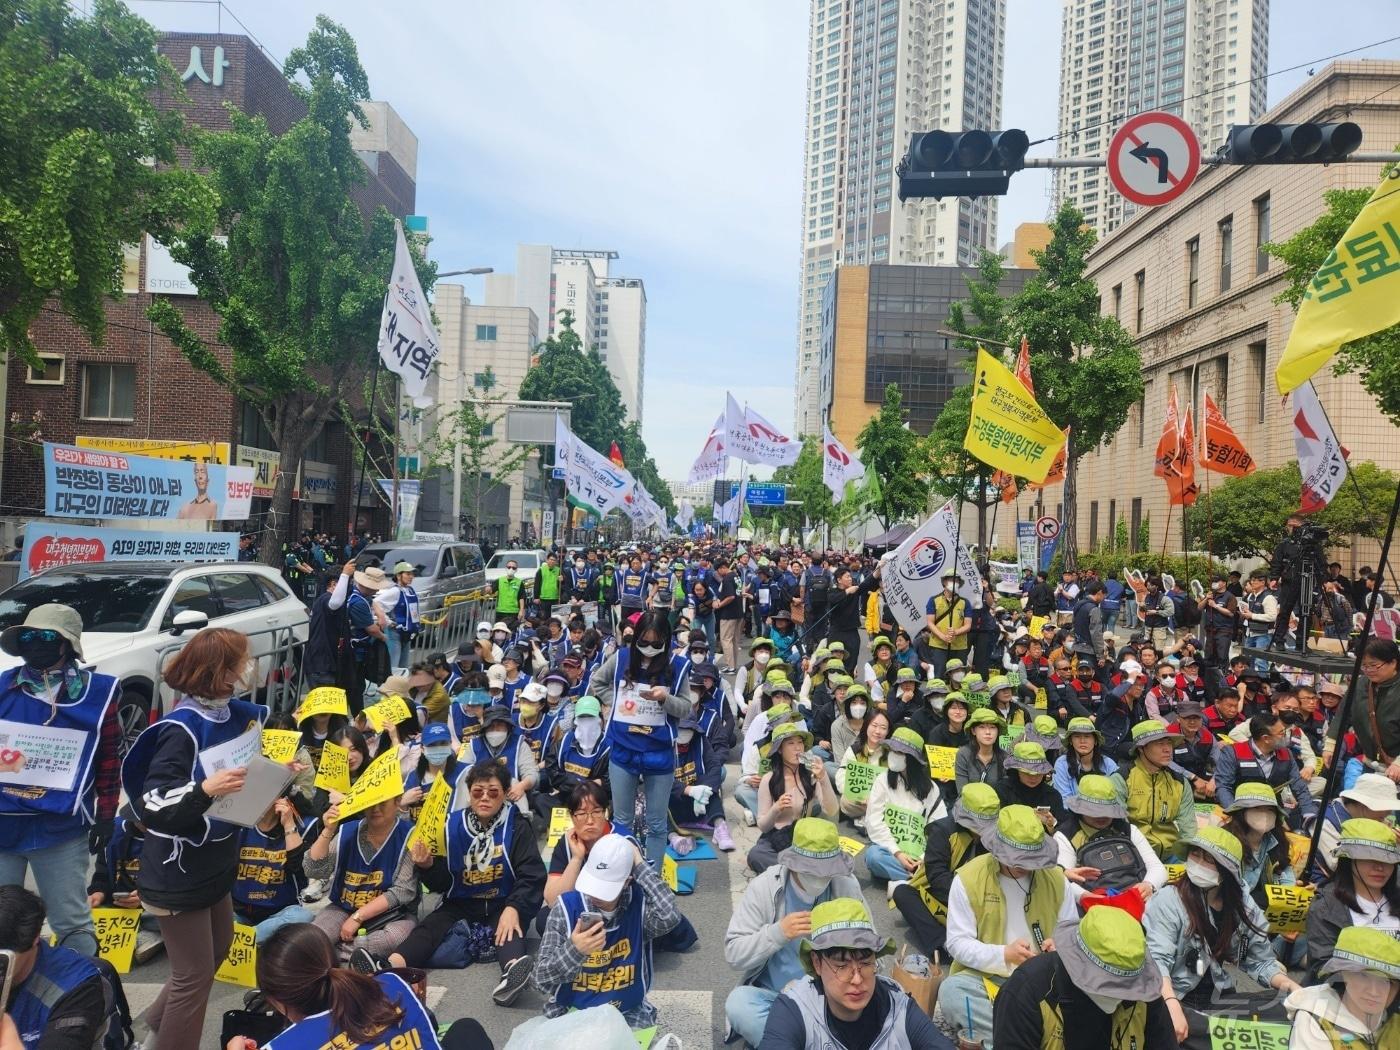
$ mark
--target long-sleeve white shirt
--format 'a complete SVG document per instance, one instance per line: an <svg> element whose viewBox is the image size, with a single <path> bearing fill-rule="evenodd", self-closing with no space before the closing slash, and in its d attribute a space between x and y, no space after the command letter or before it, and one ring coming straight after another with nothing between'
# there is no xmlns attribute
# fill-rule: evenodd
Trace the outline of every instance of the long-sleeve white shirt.
<svg viewBox="0 0 1400 1050"><path fill-rule="evenodd" d="M936 784L926 799L921 800L903 785L892 789L888 783L888 776L882 770L872 785L867 802L866 817L866 833L872 843L895 853L899 847L885 820L884 813L885 807L890 805L913 812L923 812L925 826L931 821L940 819L948 814L940 792Z"/></svg>
<svg viewBox="0 0 1400 1050"><path fill-rule="evenodd" d="M1168 880L1168 874L1165 867L1145 837L1136 826L1129 824L1129 834L1131 843L1144 862L1145 872L1143 880L1152 885L1154 892L1165 886ZM1059 852L1058 864L1067 869L1079 866L1075 851L1067 836L1058 832L1055 837ZM1071 881L1069 885L1077 900L1088 892L1084 887Z"/></svg>
<svg viewBox="0 0 1400 1050"><path fill-rule="evenodd" d="M955 875L949 891L946 948L951 957L969 968L1000 976L1009 976L1013 969L1006 965L1004 951L1006 944L1021 938L1035 948L1035 941L1026 919L1025 908L1026 892L1024 884L1004 875L998 877L1007 917L1003 943L989 944L976 939L976 918L960 875ZM1079 916L1076 898L1071 892L1065 892L1056 924L1077 920ZM1042 931L1046 937L1051 937L1054 931Z"/></svg>

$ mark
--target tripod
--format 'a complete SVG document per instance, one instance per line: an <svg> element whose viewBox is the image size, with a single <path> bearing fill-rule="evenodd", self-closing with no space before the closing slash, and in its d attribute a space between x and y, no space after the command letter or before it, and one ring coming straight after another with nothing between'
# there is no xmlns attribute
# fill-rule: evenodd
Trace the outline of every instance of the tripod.
<svg viewBox="0 0 1400 1050"><path fill-rule="evenodd" d="M1297 639L1297 653L1302 654L1306 653L1308 633L1317 589L1315 569L1315 558L1310 550L1305 552L1299 567L1297 613L1298 620Z"/></svg>

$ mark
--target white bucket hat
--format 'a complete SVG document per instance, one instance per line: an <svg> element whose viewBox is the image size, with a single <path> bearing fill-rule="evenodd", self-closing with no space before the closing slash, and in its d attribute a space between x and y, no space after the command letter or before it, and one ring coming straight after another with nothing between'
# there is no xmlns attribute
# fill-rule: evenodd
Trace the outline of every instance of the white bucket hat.
<svg viewBox="0 0 1400 1050"><path fill-rule="evenodd" d="M1400 794L1395 783L1385 775L1374 773L1368 773L1360 775L1353 786L1339 793L1342 799L1355 801L1371 810L1380 811L1400 811Z"/></svg>

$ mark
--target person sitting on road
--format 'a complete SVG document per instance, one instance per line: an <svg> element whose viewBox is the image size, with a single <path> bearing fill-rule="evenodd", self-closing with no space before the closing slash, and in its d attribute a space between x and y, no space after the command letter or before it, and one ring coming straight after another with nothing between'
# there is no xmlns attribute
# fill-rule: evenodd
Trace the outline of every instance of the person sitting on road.
<svg viewBox="0 0 1400 1050"><path fill-rule="evenodd" d="M971 782L980 782L995 786L1005 777L1004 754L999 741L1000 735L1006 728L1003 720L988 708L978 707L972 711L966 723L970 737L968 743L959 749L955 762L955 783L959 793Z"/></svg>
<svg viewBox="0 0 1400 1050"><path fill-rule="evenodd" d="M1308 881L1318 886L1330 881L1336 868L1337 852L1342 824L1349 819L1361 817L1384 823L1393 821L1396 811L1400 811L1400 794L1395 783L1381 773L1366 773L1361 775L1351 787L1341 791L1339 797L1329 804L1323 814L1323 825L1313 871Z"/></svg>
<svg viewBox="0 0 1400 1050"><path fill-rule="evenodd" d="M483 731L471 741L469 763L473 766L489 762L498 763L505 769L509 779L507 800L513 803L523 817L530 813L529 794L537 782L539 774L533 751L516 724L509 709L504 706L493 705L485 710L482 721Z"/></svg>
<svg viewBox="0 0 1400 1050"><path fill-rule="evenodd" d="M759 873L774 863L779 852L791 844L794 823L801 817L820 814L834 821L839 811L836 796L822 760L809 752L813 738L800 724L784 723L774 728L769 751L772 767L762 778L757 791L759 840L749 851L746 862L752 871Z"/></svg>
<svg viewBox="0 0 1400 1050"><path fill-rule="evenodd" d="M1246 893L1251 894L1262 909L1267 908L1266 885L1294 885L1296 880L1289 856L1289 847L1284 828L1284 812L1273 791L1264 784L1248 783L1240 786L1230 807L1225 810L1226 819L1223 826L1242 842L1242 879Z"/></svg>
<svg viewBox="0 0 1400 1050"><path fill-rule="evenodd" d="M865 715L861 730L855 742L842 758L835 779L841 814L863 829L871 787L882 771L886 768L887 742L890 730L890 720L885 712L877 711Z"/></svg>
<svg viewBox="0 0 1400 1050"><path fill-rule="evenodd" d="M716 755L708 737L700 731L701 723L692 715L678 721L675 751L675 769L669 804L671 821L679 827L690 827L712 832L716 849L730 853L735 847L724 816L722 788L726 768ZM684 856L693 849L695 839L673 832L669 837L669 844L676 853Z"/></svg>
<svg viewBox="0 0 1400 1050"><path fill-rule="evenodd" d="M1066 877L1079 888L1075 896L1087 891L1136 889L1144 903L1168 881L1167 871L1142 832L1128 821L1127 809L1112 781L1105 776L1090 774L1080 780L1080 790L1066 802L1071 813L1055 831L1060 850L1060 865L1066 869Z"/></svg>
<svg viewBox="0 0 1400 1050"><path fill-rule="evenodd" d="M947 815L941 792L930 777L924 741L911 729L901 726L888 739L887 772L876 778L870 790L866 820L866 830L871 842L862 855L871 876L888 881L887 893L892 897L894 890L912 876L924 854L926 825Z"/></svg>
<svg viewBox="0 0 1400 1050"><path fill-rule="evenodd" d="M1070 719L1066 728L1067 750L1054 761L1053 785L1066 803L1078 790L1078 782L1086 775L1112 776L1117 771L1117 763L1102 752L1104 737L1090 717L1075 717Z"/></svg>
<svg viewBox="0 0 1400 1050"><path fill-rule="evenodd" d="M1331 957L1341 929L1351 925L1362 925L1381 930L1393 937L1400 937L1400 850L1393 828L1377 821L1365 818L1351 818L1343 823L1339 836L1335 876L1330 883L1314 896L1308 912L1306 934L1311 976L1316 980L1321 966Z"/></svg>
<svg viewBox="0 0 1400 1050"><path fill-rule="evenodd" d="M799 939L811 931L812 908L836 897L861 897L861 888L853 873L853 859L840 849L838 831L831 821L808 817L795 822L792 846L780 853L777 862L749 882L736 906L725 936L725 960L744 976L725 1001L725 1014L730 1029L755 1048L761 1044L772 1004L790 983L802 979L803 971L798 955Z"/></svg>
<svg viewBox="0 0 1400 1050"><path fill-rule="evenodd" d="M1341 930L1333 956L1322 966L1318 984L1296 990L1283 1003L1293 1024L1288 1050L1325 1050L1354 1045L1382 1048L1400 1045L1400 1013L1394 1008L1400 989L1400 941L1383 931L1363 926L1352 926Z"/></svg>
<svg viewBox="0 0 1400 1050"><path fill-rule="evenodd" d="M1035 810L1045 824L1048 832L1053 833L1057 824L1063 821L1067 815L1062 796L1050 783L1049 775L1054 771L1042 745L1022 739L1015 742L1003 761L1007 775L995 786L1005 805L1017 804L1027 806Z"/></svg>
<svg viewBox="0 0 1400 1050"><path fill-rule="evenodd" d="M877 959L895 952L894 938L883 938L877 933L866 902L858 897L844 897L817 904L810 913L810 934L801 941L798 954L805 976L789 984L773 1004L759 1050L856 1050L895 1050L913 1046L925 1050L952 1050L952 1045L897 982L876 972Z"/></svg>
<svg viewBox="0 0 1400 1050"><path fill-rule="evenodd" d="M240 836L237 878L231 892L235 915L239 922L255 927L256 941L259 945L285 924L312 922L313 914L299 902L299 891L304 883L301 860L305 849L302 823L292 803L287 798L277 798L252 828L242 828Z"/></svg>
<svg viewBox="0 0 1400 1050"><path fill-rule="evenodd" d="M1172 757L1181 736L1171 733L1161 721L1147 720L1133 726L1131 735L1132 763L1114 775L1115 784L1126 798L1129 819L1143 834L1163 861L1168 863L1177 856L1180 843L1193 835L1197 825L1194 806L1194 796L1185 773L1173 765Z"/></svg>

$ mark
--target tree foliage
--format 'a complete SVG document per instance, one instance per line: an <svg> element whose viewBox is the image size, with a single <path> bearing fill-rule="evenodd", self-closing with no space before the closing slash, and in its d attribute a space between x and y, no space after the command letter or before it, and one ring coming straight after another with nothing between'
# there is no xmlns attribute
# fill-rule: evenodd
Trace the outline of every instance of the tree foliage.
<svg viewBox="0 0 1400 1050"><path fill-rule="evenodd" d="M1371 189L1324 191L1323 198L1328 209L1311 224L1284 242L1264 245L1266 251L1284 262L1287 287L1274 301L1290 304L1297 311L1310 282L1373 194ZM1375 398L1381 411L1393 424L1400 425L1400 324L1342 346L1333 361L1333 374L1357 373L1364 389Z"/></svg>
<svg viewBox="0 0 1400 1050"><path fill-rule="evenodd" d="M211 229L214 217L212 192L195 172L175 167L178 147L186 141L186 124L180 112L156 110L154 96L184 97L174 68L157 52L157 32L116 0L95 0L90 17L82 17L67 0L0 0L0 352L16 352L37 363L27 329L50 298L98 345L105 335L104 300L121 292L123 245L139 243L145 232L168 244L181 229Z"/></svg>
<svg viewBox="0 0 1400 1050"><path fill-rule="evenodd" d="M800 530L805 522L815 525L830 522L835 508L831 493L823 479L823 454L821 441L814 437L805 437L797 461L792 465L775 468L772 481L787 485L787 498L789 502L801 502L802 506L787 506L779 508L765 508L778 525Z"/></svg>
<svg viewBox="0 0 1400 1050"><path fill-rule="evenodd" d="M220 317L218 340L233 350L229 362L188 326L181 310L166 298L153 303L148 314L193 364L260 411L286 466L294 465L348 392L356 390L376 356L378 322L395 246L394 221L382 207L368 221L349 194L367 177L350 144L350 121L365 121L359 103L369 98L368 83L351 36L321 15L305 46L290 53L284 71L309 111L281 136L273 135L264 119L231 111L232 129L200 137L194 154L218 194L217 228L227 237L227 245L204 233L192 233L172 245L172 256L189 267L201 297ZM280 563L281 529L288 529L294 468L279 472L261 553L268 564ZM431 287L435 268L415 258L424 287ZM380 396L393 412L387 381L380 382Z"/></svg>
<svg viewBox="0 0 1400 1050"><path fill-rule="evenodd" d="M1192 549L1205 550L1220 558L1267 557L1284 533L1286 518L1298 508L1302 483L1296 462L1278 468L1256 471L1241 478L1232 478L1202 494L1194 507L1187 509L1186 532ZM1367 461L1348 465L1355 484L1348 480L1327 507L1308 519L1330 531L1330 547L1347 547L1353 534L1382 541L1399 476Z"/></svg>
<svg viewBox="0 0 1400 1050"><path fill-rule="evenodd" d="M927 505L926 488L917 476L920 466L917 455L918 437L907 427L900 392L896 384L890 383L885 389L883 401L879 411L858 434L856 443L868 476L873 474L878 483L879 497L868 507L887 531L896 521L920 514Z"/></svg>

